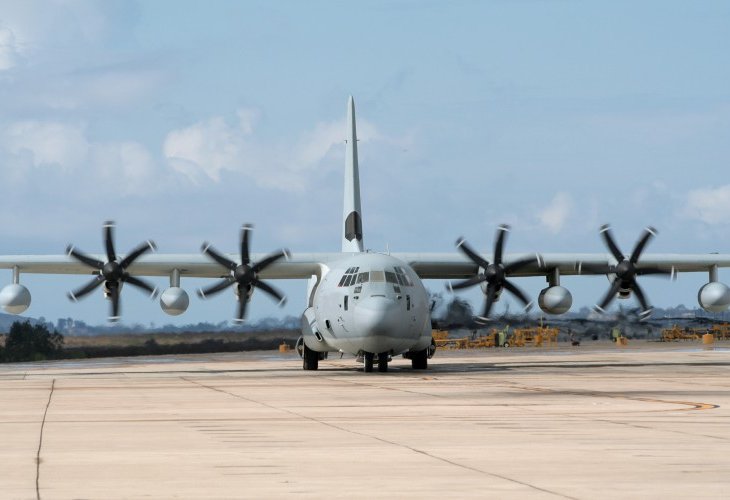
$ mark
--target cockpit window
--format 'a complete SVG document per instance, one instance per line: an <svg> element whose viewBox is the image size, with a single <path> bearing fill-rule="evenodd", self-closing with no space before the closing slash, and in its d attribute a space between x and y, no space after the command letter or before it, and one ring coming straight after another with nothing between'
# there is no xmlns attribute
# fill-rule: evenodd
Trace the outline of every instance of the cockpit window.
<svg viewBox="0 0 730 500"><path fill-rule="evenodd" d="M357 283L359 284L364 283L369 281L369 273L367 272L361 272L363 273L359 273L357 277Z"/></svg>
<svg viewBox="0 0 730 500"><path fill-rule="evenodd" d="M395 284L399 284L399 283L394 272L386 271L385 272L385 277L387 282L390 283Z"/></svg>
<svg viewBox="0 0 730 500"><path fill-rule="evenodd" d="M370 274L370 281L373 282L384 282L385 280L385 272L383 271L371 271Z"/></svg>
<svg viewBox="0 0 730 500"><path fill-rule="evenodd" d="M413 286L412 282L401 266L395 266L394 268L396 275L397 280L400 285L407 286Z"/></svg>
<svg viewBox="0 0 730 500"><path fill-rule="evenodd" d="M355 283L358 275L359 267L349 267L345 272L338 284L339 287L348 287Z"/></svg>

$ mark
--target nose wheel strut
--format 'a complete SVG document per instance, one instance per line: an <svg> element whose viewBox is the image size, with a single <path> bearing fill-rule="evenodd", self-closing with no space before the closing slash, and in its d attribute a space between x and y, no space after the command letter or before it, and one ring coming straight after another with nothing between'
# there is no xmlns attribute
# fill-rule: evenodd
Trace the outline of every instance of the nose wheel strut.
<svg viewBox="0 0 730 500"><path fill-rule="evenodd" d="M365 353L364 354L364 370L367 374L368 373L373 371L374 359L374 353L371 353L367 352Z"/></svg>
<svg viewBox="0 0 730 500"><path fill-rule="evenodd" d="M378 354L377 358L378 372L388 372L389 352ZM364 364L364 371L368 373L373 371L375 363L375 354L366 352L363 356Z"/></svg>

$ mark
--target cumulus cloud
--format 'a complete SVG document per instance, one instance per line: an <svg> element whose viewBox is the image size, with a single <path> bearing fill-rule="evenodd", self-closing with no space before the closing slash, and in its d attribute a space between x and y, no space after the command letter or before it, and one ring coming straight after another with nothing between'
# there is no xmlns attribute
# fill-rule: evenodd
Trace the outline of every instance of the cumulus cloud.
<svg viewBox="0 0 730 500"><path fill-rule="evenodd" d="M559 233L563 228L569 216L573 206L572 198L566 192L558 192L552 200L543 210L539 212L538 217L543 226L553 233Z"/></svg>
<svg viewBox="0 0 730 500"><path fill-rule="evenodd" d="M26 156L30 159L27 165L31 167L48 166L54 165L64 170L69 171L84 163L88 153L89 145L86 139L83 127L64 123L36 121L29 120L15 123L8 127L4 139L5 146L11 154L19 156Z"/></svg>
<svg viewBox="0 0 730 500"><path fill-rule="evenodd" d="M16 65L20 56L20 49L14 33L11 29L0 25L0 71L11 69Z"/></svg>
<svg viewBox="0 0 730 500"><path fill-rule="evenodd" d="M52 173L56 179L66 179L77 187L93 185L93 191L100 194L113 192L124 194L153 192L162 188L159 181L166 175L166 168L161 163L156 161L146 147L134 141L94 141L89 139L85 124L71 124L55 121L21 121L9 125L0 138L0 156L3 160L0 169L5 179L12 181L25 181L29 183L46 182L45 175Z"/></svg>
<svg viewBox="0 0 730 500"><path fill-rule="evenodd" d="M267 144L255 137L255 126L258 113L248 109L239 109L236 114L236 120L231 122L220 116L211 117L182 129L174 130L167 134L163 146L163 153L171 168L197 183L207 180L220 182L225 172L241 174L255 182L258 186L287 191L300 191L309 184L311 176L326 170L322 165L323 160L338 146L343 145L346 134L345 120L319 123L311 130L304 133L297 140ZM369 141L378 135L375 127L361 119L358 123L358 136L360 141Z"/></svg>
<svg viewBox="0 0 730 500"><path fill-rule="evenodd" d="M690 218L702 221L707 224L713 225L726 224L730 223L730 185L718 186L720 187L702 188L693 190L688 193L684 209L684 215Z"/></svg>

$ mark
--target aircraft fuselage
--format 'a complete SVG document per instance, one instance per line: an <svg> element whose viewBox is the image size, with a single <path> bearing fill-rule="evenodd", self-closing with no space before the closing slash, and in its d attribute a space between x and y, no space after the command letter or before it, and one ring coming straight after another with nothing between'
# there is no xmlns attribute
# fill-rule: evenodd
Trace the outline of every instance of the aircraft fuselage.
<svg viewBox="0 0 730 500"><path fill-rule="evenodd" d="M316 329L320 337L305 336L305 341L310 349L318 351L338 351L359 355L365 353L387 353L395 355L410 351L420 351L429 347L432 337L428 296L426 290L418 276L408 264L388 255L373 253L358 253L335 262L322 278L315 291L310 312L316 320Z"/></svg>

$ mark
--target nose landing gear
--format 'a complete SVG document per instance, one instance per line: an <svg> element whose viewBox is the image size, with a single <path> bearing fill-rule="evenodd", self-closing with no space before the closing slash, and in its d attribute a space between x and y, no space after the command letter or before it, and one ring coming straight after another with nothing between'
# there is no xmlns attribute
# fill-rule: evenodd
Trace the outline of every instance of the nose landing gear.
<svg viewBox="0 0 730 500"><path fill-rule="evenodd" d="M364 371L368 373L372 372L375 364L376 356L374 353L365 352L363 355L364 367ZM390 359L390 356L388 352L377 354L378 372L388 372L388 363Z"/></svg>

